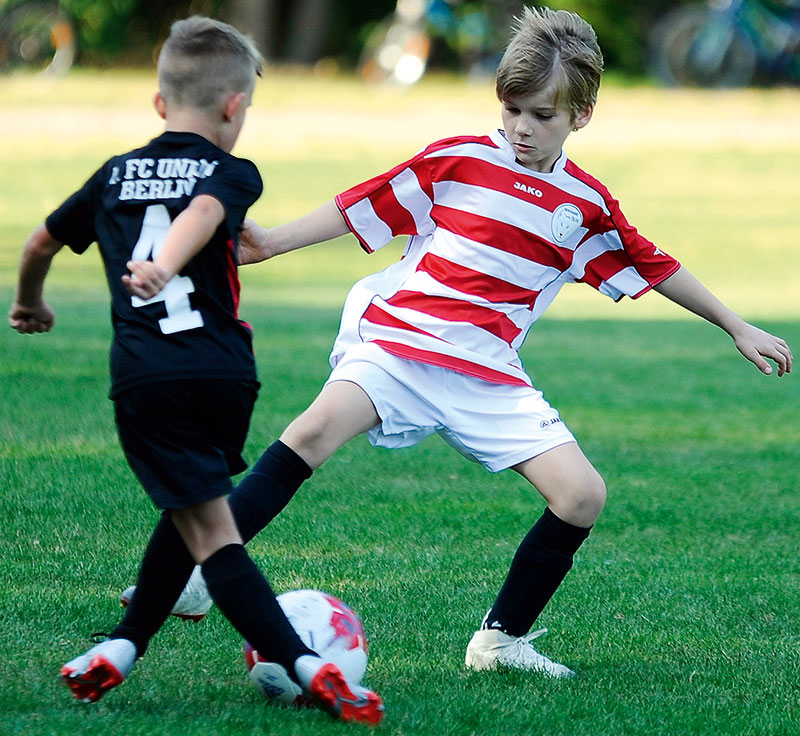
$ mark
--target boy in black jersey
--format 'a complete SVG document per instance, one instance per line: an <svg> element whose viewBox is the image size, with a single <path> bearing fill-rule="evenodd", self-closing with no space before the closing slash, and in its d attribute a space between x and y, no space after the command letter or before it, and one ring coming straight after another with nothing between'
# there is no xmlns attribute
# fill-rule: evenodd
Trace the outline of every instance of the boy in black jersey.
<svg viewBox="0 0 800 736"><path fill-rule="evenodd" d="M243 637L267 659L282 666L322 708L343 719L378 723L384 708L376 693L346 682L338 667L321 659L300 640L283 613L269 585L247 554L226 497L232 489L230 477L246 467L241 455L258 386L249 327L238 320L237 235L247 210L262 193L262 181L254 164L229 154L240 133L262 59L250 41L229 25L197 16L175 23L159 57L155 109L166 122L166 131L143 147L110 159L31 234L22 256L17 297L9 313L10 325L21 333L46 332L53 326L54 315L41 296L51 261L64 244L81 254L96 240L103 259L112 299L111 393L120 440L128 461L153 501L164 512L145 551L135 592L122 621L106 640L61 667L62 678L77 698L91 703L123 681L169 613L197 561L214 601ZM153 298L130 296L139 278L135 261L156 261L167 282ZM257 467L244 486L244 505L234 511L245 516L248 503L264 505ZM283 460L310 474L302 460L289 450ZM162 248L170 244L171 259L158 258Z"/></svg>

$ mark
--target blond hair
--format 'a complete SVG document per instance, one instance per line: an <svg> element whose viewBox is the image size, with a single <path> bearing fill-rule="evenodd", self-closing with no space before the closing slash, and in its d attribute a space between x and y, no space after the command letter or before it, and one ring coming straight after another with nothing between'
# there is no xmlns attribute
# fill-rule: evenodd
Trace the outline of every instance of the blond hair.
<svg viewBox="0 0 800 736"><path fill-rule="evenodd" d="M170 34L160 52L158 62L158 78L161 94L167 101L180 106L186 106L204 110L219 104L229 92L248 92L255 84L255 77L261 75L263 64L262 56L250 39L228 24L204 16L193 16L172 24Z"/></svg>
<svg viewBox="0 0 800 736"><path fill-rule="evenodd" d="M521 15L515 19L512 37L497 68L496 93L501 102L511 97L526 96L540 92L552 86L555 92L555 105L564 104L570 111L573 119L586 108L595 104L603 68L603 58L594 29L577 14L566 10L538 9L524 7Z"/></svg>

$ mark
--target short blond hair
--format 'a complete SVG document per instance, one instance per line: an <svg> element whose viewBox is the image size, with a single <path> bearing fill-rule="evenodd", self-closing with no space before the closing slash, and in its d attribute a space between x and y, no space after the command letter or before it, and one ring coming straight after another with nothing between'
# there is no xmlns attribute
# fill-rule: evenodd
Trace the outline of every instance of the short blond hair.
<svg viewBox="0 0 800 736"><path fill-rule="evenodd" d="M229 92L248 92L254 85L256 76L260 76L263 68L263 59L252 41L229 24L202 16L193 16L172 24L170 34L159 53L158 64L158 78L161 95L170 103L205 110L219 104Z"/></svg>
<svg viewBox="0 0 800 736"><path fill-rule="evenodd" d="M496 94L501 101L514 97L535 94L553 86L555 90L557 105L565 104L574 118L588 107L595 105L603 69L603 58L595 32L591 25L574 12L545 8L535 9L524 7L521 15L515 19L512 36L498 67L496 81Z"/></svg>

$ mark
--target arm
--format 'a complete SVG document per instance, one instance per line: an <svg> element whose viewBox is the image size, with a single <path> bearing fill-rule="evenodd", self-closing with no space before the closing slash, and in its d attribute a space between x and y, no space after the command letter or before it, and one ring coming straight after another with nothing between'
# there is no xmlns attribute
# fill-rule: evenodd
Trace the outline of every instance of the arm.
<svg viewBox="0 0 800 736"><path fill-rule="evenodd" d="M268 229L263 228L250 219L246 218L240 240L239 259L242 264L261 262L277 255L314 244L337 238L350 232L345 220L333 199L312 212L294 221Z"/></svg>
<svg viewBox="0 0 800 736"><path fill-rule="evenodd" d="M148 299L158 294L170 279L178 273L209 241L225 217L224 206L214 197L202 194L194 198L186 209L177 216L170 226L161 248L153 261L129 261L127 265L132 275L122 275L122 281L129 293L144 299Z"/></svg>
<svg viewBox="0 0 800 736"><path fill-rule="evenodd" d="M655 287L657 291L677 304L718 326L730 335L741 354L756 365L763 374L770 375L773 371L772 367L765 358L773 360L778 366L778 376L791 372L793 357L791 350L785 341L762 330L746 322L724 305L693 276L683 267Z"/></svg>
<svg viewBox="0 0 800 736"><path fill-rule="evenodd" d="M50 330L54 323L54 312L43 300L43 289L45 280L53 258L64 245L52 237L43 223L30 236L23 250L19 270L17 296L9 311L9 326L23 334L46 332Z"/></svg>

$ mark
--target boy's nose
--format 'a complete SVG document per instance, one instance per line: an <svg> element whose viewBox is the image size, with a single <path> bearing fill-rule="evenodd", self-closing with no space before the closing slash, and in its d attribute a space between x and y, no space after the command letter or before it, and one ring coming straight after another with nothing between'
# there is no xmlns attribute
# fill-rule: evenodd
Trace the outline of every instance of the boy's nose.
<svg viewBox="0 0 800 736"><path fill-rule="evenodd" d="M516 125L516 132L521 135L529 135L532 130L531 122L528 118L524 116L520 116L517 120Z"/></svg>

